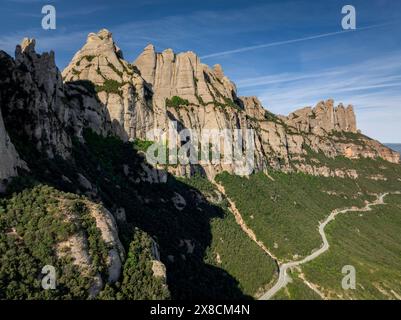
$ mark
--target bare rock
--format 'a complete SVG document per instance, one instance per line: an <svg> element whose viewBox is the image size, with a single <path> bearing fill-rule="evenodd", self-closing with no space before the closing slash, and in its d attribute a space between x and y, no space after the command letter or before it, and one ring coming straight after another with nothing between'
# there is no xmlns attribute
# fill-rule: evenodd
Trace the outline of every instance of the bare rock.
<svg viewBox="0 0 401 320"><path fill-rule="evenodd" d="M97 34L90 33L85 44L75 55L71 62L63 71L63 77L65 81L89 81L97 89L99 100L107 109L113 128L114 133L124 140L139 138L145 139L147 133L153 126L153 113L151 104L148 99L152 96L151 90L145 81L134 67L123 59L122 53L113 40L111 32L103 28Z"/></svg>
<svg viewBox="0 0 401 320"><path fill-rule="evenodd" d="M0 108L0 192L3 191L3 180L16 176L18 173L17 171L18 167L26 168L26 165L20 158L6 131L3 120L1 110Z"/></svg>

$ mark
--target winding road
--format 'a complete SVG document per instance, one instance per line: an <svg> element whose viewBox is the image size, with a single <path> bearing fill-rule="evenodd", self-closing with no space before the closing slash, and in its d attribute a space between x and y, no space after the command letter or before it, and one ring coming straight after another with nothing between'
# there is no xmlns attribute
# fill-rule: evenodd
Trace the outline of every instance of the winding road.
<svg viewBox="0 0 401 320"><path fill-rule="evenodd" d="M320 223L319 228L319 232L322 238L323 242L323 246L319 249L303 259L297 261L293 261L279 265L279 277L275 285L260 297L259 300L268 300L274 296L279 290L283 288L287 285L289 281L289 277L287 273L288 269L304 264L313 260L325 252L329 249L329 244L324 230L328 223L334 220L337 215L341 213L361 211L370 211L372 206L384 204L384 199L389 193L385 193L378 196L378 197L374 202L368 203L365 207L361 208L354 207L350 208L342 209L334 209L324 222Z"/></svg>

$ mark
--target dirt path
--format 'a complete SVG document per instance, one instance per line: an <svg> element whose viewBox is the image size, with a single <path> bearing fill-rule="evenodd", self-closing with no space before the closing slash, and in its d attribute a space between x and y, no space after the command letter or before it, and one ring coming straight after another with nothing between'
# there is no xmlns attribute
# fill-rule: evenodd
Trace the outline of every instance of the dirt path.
<svg viewBox="0 0 401 320"><path fill-rule="evenodd" d="M215 185L219 192L221 192L225 197L229 203L231 212L234 214L235 219L237 223L247 235L250 239L254 241L260 248L276 262L278 268L278 261L277 257L272 254L261 241L257 240L257 238L255 234L252 229L249 228L244 221L241 215L234 202L226 195L224 187L215 181L213 181L214 186Z"/></svg>

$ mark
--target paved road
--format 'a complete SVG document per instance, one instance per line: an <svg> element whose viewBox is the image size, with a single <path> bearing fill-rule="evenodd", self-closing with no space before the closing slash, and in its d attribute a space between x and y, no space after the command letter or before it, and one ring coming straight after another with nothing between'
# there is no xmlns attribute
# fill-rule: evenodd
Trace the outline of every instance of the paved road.
<svg viewBox="0 0 401 320"><path fill-rule="evenodd" d="M384 198L389 194L387 193L381 195L373 202L368 204L363 208L357 208L355 207L343 209L344 210L336 209L330 213L327 219L319 225L319 232L322 238L323 242L323 246L319 249L303 259L298 261L293 261L283 264L279 266L279 277L275 285L264 294L260 298L260 300L268 300L274 296L278 291L286 286L289 281L289 277L287 273L287 270L293 267L306 263L315 259L323 253L329 249L329 244L324 230L327 224L333 220L334 220L337 215L341 213L360 211L370 211L372 206L384 204Z"/></svg>

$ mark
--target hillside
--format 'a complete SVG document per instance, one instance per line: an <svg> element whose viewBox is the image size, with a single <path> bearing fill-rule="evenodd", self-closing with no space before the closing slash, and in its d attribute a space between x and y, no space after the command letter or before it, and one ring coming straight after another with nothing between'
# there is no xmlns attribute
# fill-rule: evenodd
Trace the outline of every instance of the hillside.
<svg viewBox="0 0 401 320"><path fill-rule="evenodd" d="M0 299L257 299L277 282L280 263L306 256L321 245L317 225L335 209L353 206L361 207L380 193L401 191L400 154L359 132L353 106L335 105L331 98L320 102L314 107L301 108L287 116L275 115L264 108L256 97L239 97L234 83L225 76L221 66L208 67L192 52L175 54L170 48L159 54L151 44L133 63L125 61L110 32L102 30L88 35L87 41L62 73L57 69L53 52L40 54L35 51L35 40L26 38L16 49L15 59L0 50L0 260ZM147 155L149 148L160 145L166 150L171 139L172 122L177 146L198 145L193 138L213 129L229 132L231 144L218 156L220 161L241 140L232 132L252 132L253 148L246 161L230 162L218 161L174 163L149 163ZM340 263L352 251L354 263L364 264L366 254L357 255L346 241L335 242L336 236L358 227L369 239L373 231L368 222L341 222L345 229L328 229L333 250L301 268L305 277L320 286L328 297L343 297L332 283L337 276L318 273L330 262ZM394 217L379 224L382 232L391 231L391 238L383 246L392 250L379 255L370 242L357 243L357 247L375 257L377 270L395 274L398 264L392 260L398 253L397 238L399 207L396 197L392 195L388 206L376 212L394 213ZM57 290L41 290L41 268L46 265L55 266L58 275ZM295 276L288 288L296 291L299 298L313 296L311 292L305 293L305 281ZM216 140L208 140L205 155L213 155L213 147L220 146L222 138L218 135ZM389 292L400 289L386 280L385 285L374 286ZM182 129L191 129L191 135L181 140L179 136ZM350 297L380 297L362 292ZM365 214L375 223L374 211ZM188 157L189 149L180 156ZM386 258L392 262L385 267ZM248 143L239 150L248 149Z"/></svg>

